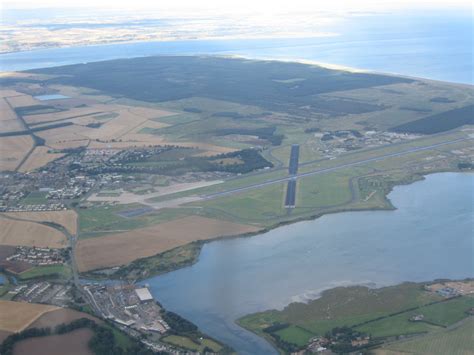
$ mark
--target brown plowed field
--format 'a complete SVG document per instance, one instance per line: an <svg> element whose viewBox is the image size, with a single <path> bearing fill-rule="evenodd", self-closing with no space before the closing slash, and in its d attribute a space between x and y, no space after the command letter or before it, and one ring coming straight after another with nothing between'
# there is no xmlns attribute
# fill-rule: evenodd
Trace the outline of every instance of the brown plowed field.
<svg viewBox="0 0 474 355"><path fill-rule="evenodd" d="M32 96L28 95L18 94L18 96L14 96L10 97L7 98L8 102L15 108L19 107L32 106L41 104L41 101L34 99Z"/></svg>
<svg viewBox="0 0 474 355"><path fill-rule="evenodd" d="M32 138L28 134L23 136L0 137L0 171L8 170L12 171L15 170L20 163L31 149L33 146L33 142Z"/></svg>
<svg viewBox="0 0 474 355"><path fill-rule="evenodd" d="M32 323L30 324L28 328L41 328L48 327L53 328L58 325L63 323L67 324L73 321L78 319L85 318L92 320L98 323L102 323L102 321L97 318L86 313L81 312L71 309L63 308L59 308L59 309L48 312L42 315Z"/></svg>
<svg viewBox="0 0 474 355"><path fill-rule="evenodd" d="M0 218L0 245L6 245L17 246L63 248L67 246L67 239L62 233L50 227L38 223L12 220L4 218Z"/></svg>
<svg viewBox="0 0 474 355"><path fill-rule="evenodd" d="M44 146L39 146L35 148L35 149L25 162L21 166L19 169L20 172L29 172L44 166L50 162L65 155L61 153L47 153L50 149Z"/></svg>
<svg viewBox="0 0 474 355"><path fill-rule="evenodd" d="M17 115L16 114L11 108L6 99L0 98L0 110L1 114L0 117L0 121L16 120L17 119ZM2 130L3 132L3 127Z"/></svg>
<svg viewBox="0 0 474 355"><path fill-rule="evenodd" d="M0 331L17 332L21 331L26 328L43 314L60 308L54 306L21 302L8 301L0 300Z"/></svg>
<svg viewBox="0 0 474 355"><path fill-rule="evenodd" d="M77 231L77 215L75 211L71 210L64 210L62 211L49 211L27 212L11 212L3 213L7 216L22 219L41 222L51 222L59 224L66 228L70 233L75 234Z"/></svg>

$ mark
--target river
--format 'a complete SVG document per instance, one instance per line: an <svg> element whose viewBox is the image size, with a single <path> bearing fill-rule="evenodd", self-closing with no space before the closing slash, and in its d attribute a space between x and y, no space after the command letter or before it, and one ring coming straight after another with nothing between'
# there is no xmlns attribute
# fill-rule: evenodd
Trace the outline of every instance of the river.
<svg viewBox="0 0 474 355"><path fill-rule="evenodd" d="M149 284L153 294L167 309L176 312L197 324L206 333L232 346L242 354L274 354L275 352L266 341L242 329L234 323L235 319L247 314L274 308L280 309L292 302L314 299L324 290L335 286L360 284L379 287L409 281L426 281L438 278L449 278L456 279L474 276L473 255L474 233L474 174L442 173L427 176L425 180L410 185L396 187L388 196L397 209L393 211L351 212L327 215L315 220L300 222L278 228L257 236L211 242L204 246L198 261L195 265L143 281Z"/></svg>

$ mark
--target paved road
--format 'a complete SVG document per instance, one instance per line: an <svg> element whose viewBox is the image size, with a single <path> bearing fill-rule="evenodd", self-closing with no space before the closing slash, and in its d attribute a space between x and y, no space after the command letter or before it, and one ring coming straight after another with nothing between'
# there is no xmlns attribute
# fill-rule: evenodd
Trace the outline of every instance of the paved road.
<svg viewBox="0 0 474 355"><path fill-rule="evenodd" d="M9 101L7 97L4 101L5 101L15 115L18 120L20 121L23 126L25 131L25 135L30 135L33 141L33 143L32 147L19 163L15 169L15 171L18 171L19 169L25 162L30 156L36 147L37 145L37 140L36 140L34 135L31 131L29 126L26 122L22 116L17 114L14 108Z"/></svg>
<svg viewBox="0 0 474 355"><path fill-rule="evenodd" d="M0 218L2 218L19 221L31 222L41 224L57 230L62 233L67 237L69 243L70 251L70 263L72 274L72 281L85 300L87 300L98 314L101 315L100 309L95 303L93 297L86 292L80 282L79 273L75 257L75 248L77 240L77 235L72 234L65 228L61 225L54 223L35 220L10 216L4 214L0 214Z"/></svg>
<svg viewBox="0 0 474 355"><path fill-rule="evenodd" d="M471 138L461 138L426 146L413 148L399 152L386 154L376 157L356 161L327 168L317 169L304 173L297 174L292 176L274 179L263 182L225 191L199 196L203 199L208 200L249 190L258 188L291 180L319 174L331 172L350 167L361 165L368 163L380 161L389 158L401 156L431 149L442 146L456 143L473 139Z"/></svg>
<svg viewBox="0 0 474 355"><path fill-rule="evenodd" d="M77 290L83 297L88 303L96 313L96 314L100 316L104 316L101 311L90 292L84 288L80 281L80 278L75 255L75 249L77 241L77 234L73 235L65 228L61 225L54 223L43 222L39 222L55 229L63 233L67 238L69 242L70 250L70 264L72 272L72 280Z"/></svg>

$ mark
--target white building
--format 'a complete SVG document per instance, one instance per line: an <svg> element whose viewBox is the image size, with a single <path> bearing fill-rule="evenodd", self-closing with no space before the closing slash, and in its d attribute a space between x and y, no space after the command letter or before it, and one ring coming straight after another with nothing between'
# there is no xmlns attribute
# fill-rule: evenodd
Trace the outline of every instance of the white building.
<svg viewBox="0 0 474 355"><path fill-rule="evenodd" d="M148 288L145 287L141 288L135 289L135 291L141 302L146 301L153 300L153 297L149 291Z"/></svg>

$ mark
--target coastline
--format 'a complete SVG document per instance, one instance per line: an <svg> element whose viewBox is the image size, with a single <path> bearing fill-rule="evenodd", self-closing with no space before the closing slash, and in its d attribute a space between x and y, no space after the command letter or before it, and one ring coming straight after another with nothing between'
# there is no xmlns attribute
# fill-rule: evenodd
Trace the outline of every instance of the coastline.
<svg viewBox="0 0 474 355"><path fill-rule="evenodd" d="M304 65L315 66L327 69L352 73L380 75L405 78L420 81L424 81L447 84L465 86L469 88L474 87L474 82L468 83L435 79L419 76L388 71L388 72L366 68L362 68L344 65L323 62L315 60L291 58L279 57L272 57L258 56L254 57L249 55L226 55L212 54L211 57L216 57L231 58L252 60L259 61L271 61L285 63L306 64Z"/></svg>
<svg viewBox="0 0 474 355"><path fill-rule="evenodd" d="M322 299L326 297L331 297L332 292L342 294L346 293L350 294L350 291L361 288L376 292L388 289L394 289L401 288L406 285L413 285L421 289L426 289L426 286L451 282L471 282L474 280L473 276L468 278L458 279L437 278L436 279L418 282L405 281L397 284L386 286L378 286L372 287L364 285L360 285L338 286L325 289L321 291L317 297L307 302L300 302L298 301L290 303L282 310L270 309L260 312L245 315L235 320L235 324L259 337L264 339L280 354L285 354L273 337L264 330L258 331L247 324L247 320L261 314L270 313L280 313L291 307L295 307L303 304L307 306L311 303ZM351 325L344 325L352 328L357 327L402 314L415 311L420 308L447 302L462 296L457 295L441 299L419 306L410 308L391 314ZM415 337L427 335L430 332L410 333L402 335L400 339L395 340L391 340L391 342L399 340L405 341ZM370 349L377 348L385 342L374 344ZM465 318L458 322L463 322L470 317L466 314Z"/></svg>
<svg viewBox="0 0 474 355"><path fill-rule="evenodd" d="M422 181L429 175L440 173L462 173L473 174L473 172L453 169L445 169L447 170L433 171L421 174L412 174L410 181L402 181L393 184L385 194L385 198L387 203L387 208L381 209L382 208L368 209L367 210L377 211L386 210L395 210L396 208L393 204L388 195L394 188L398 186L409 185L415 182ZM237 236L220 238L199 242L197 251L192 260L178 268L173 268L161 273L164 274L175 270L192 266L198 261L204 243L209 243L213 241L218 241L226 239L234 239L254 236L263 233L262 231L260 232ZM275 343L264 334L252 331L253 330L242 326L240 319L246 316L236 319L235 324L239 327L251 332L260 338L262 338L268 343L277 351L279 351ZM266 229L271 230L284 225L287 225L306 220L313 220L327 213L325 213L314 217L301 219L278 224L278 225ZM334 286L320 291L316 297L309 298L303 302L310 302L319 299L326 292L332 290ZM353 285L347 286L337 286L334 288L340 288L357 287ZM374 286L373 289L377 289L391 286L382 286ZM295 302L291 302L286 305L287 307ZM432 282L440 280L434 278ZM300 301L295 301L298 303L303 303ZM346 210L350 212L354 210ZM442 280L449 280L447 279L440 279Z"/></svg>
<svg viewBox="0 0 474 355"><path fill-rule="evenodd" d="M27 57L29 53L33 55L36 53L47 54L42 52L65 50L86 50L90 48L111 48L115 46L154 45L170 44L203 43L212 43L253 40L282 40L324 38L328 36L316 36L318 37L274 38L275 37L254 39L242 38L221 39L217 38L207 39L188 39L157 41L125 41L109 43L102 43L83 45L68 45L55 47L39 48L29 50L0 53L0 73L19 72L45 68L58 67L71 65L106 61L120 59L129 59L146 57L165 56L203 56L229 58L236 58L260 61L271 61L291 63L297 63L321 67L327 69L343 71L353 73L383 75L406 78L416 80L438 82L469 87L474 87L474 82L467 82L452 80L431 78L421 74L407 74L397 71L386 71L357 66L337 64L324 61L310 59L286 57L275 55L274 56L231 53L245 51L245 49L233 48L209 49L201 51L191 50L168 50L132 55L119 54L108 57L95 58L92 60L72 60L71 62L57 63L45 62L49 65L31 65L28 67L20 69L3 69L1 64L5 57L14 56L17 54ZM275 46L270 49L278 49L280 46ZM131 48L126 52L130 52Z"/></svg>
<svg viewBox="0 0 474 355"><path fill-rule="evenodd" d="M207 240L195 241L150 257L138 259L127 265L120 266L113 274L109 275L104 274L100 276L100 272L104 270L110 270L110 268L93 270L81 274L82 278L94 280L103 280L105 279L116 280L124 278L141 282L149 278L162 275L185 268L193 266L199 259L202 249L205 244L219 241L254 237L268 232L277 228L305 221L312 221L326 215L349 212L386 211L392 211L397 209L388 197L395 187L409 185L419 181L423 181L427 175L442 173L451 173L474 174L472 171L458 170L440 170L425 172L422 174L416 173L410 176L410 179L406 181L400 181L389 186L384 196L386 205L382 208L375 207L354 209L356 208L342 208L331 211L324 212L277 223L277 224L267 227L255 232L236 235L219 237ZM139 276L133 274L133 267L141 268L143 263L154 258L159 258L178 249L188 247L193 247L195 251L189 259L179 264L174 264L165 270L161 270L144 274ZM132 270L126 270L132 267Z"/></svg>

